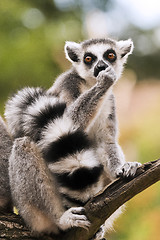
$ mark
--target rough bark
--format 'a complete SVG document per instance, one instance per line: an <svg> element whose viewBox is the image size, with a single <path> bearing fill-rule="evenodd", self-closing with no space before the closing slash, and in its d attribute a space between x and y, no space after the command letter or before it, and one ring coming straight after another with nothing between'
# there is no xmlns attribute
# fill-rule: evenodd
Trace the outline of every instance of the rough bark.
<svg viewBox="0 0 160 240"><path fill-rule="evenodd" d="M35 237L25 226L22 219L18 216L8 213L0 213L0 239L26 239L31 240L35 239L46 240L86 240L90 239L107 218L112 215L113 212L130 199L144 190L153 184L160 180L160 159L155 161L147 163L141 166L138 170L135 177L131 179L118 179L106 187L107 188L88 202L85 207L87 216L92 223L89 232L83 229L77 228L72 229L65 233L58 236L47 236Z"/></svg>

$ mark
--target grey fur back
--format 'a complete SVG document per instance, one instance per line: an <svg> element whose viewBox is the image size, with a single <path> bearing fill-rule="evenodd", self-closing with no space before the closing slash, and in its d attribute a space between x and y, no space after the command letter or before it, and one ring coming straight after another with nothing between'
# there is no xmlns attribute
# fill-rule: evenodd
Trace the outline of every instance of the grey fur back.
<svg viewBox="0 0 160 240"><path fill-rule="evenodd" d="M0 159L0 208L8 208L11 203L11 196L9 183L8 168L9 157L10 155L13 143L12 142L11 137L8 132L7 129L6 125L2 118L0 116L0 154L1 152Z"/></svg>

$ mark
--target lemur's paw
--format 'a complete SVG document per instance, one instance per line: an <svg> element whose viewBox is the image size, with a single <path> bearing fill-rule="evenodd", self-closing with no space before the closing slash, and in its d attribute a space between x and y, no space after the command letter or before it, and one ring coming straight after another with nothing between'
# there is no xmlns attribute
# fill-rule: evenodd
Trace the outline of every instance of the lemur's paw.
<svg viewBox="0 0 160 240"><path fill-rule="evenodd" d="M61 217L59 223L60 223L60 227L62 230L66 230L72 227L79 227L84 228L88 230L90 226L90 223L87 218L84 214L85 214L85 209L82 207L73 207L64 212L64 213Z"/></svg>
<svg viewBox="0 0 160 240"><path fill-rule="evenodd" d="M136 173L138 166L139 168L142 164L138 162L126 162L122 167L117 169L116 173L117 177L134 177Z"/></svg>
<svg viewBox="0 0 160 240"><path fill-rule="evenodd" d="M102 82L104 81L110 85L110 86L115 82L117 77L116 78L116 74L114 70L110 65L109 67L108 67L104 70L103 70L98 74L97 78L98 82Z"/></svg>

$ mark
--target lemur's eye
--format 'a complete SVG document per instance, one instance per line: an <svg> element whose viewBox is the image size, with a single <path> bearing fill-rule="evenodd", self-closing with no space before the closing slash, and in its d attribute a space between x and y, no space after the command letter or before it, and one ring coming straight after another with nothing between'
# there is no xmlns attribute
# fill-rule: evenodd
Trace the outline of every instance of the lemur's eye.
<svg viewBox="0 0 160 240"><path fill-rule="evenodd" d="M114 62L117 58L117 56L114 50L112 49L110 49L106 51L103 56L104 58L105 59L111 62Z"/></svg>
<svg viewBox="0 0 160 240"><path fill-rule="evenodd" d="M116 57L117 56L113 53L108 53L108 59L109 59L113 61Z"/></svg>
<svg viewBox="0 0 160 240"><path fill-rule="evenodd" d="M93 65L92 64L95 60L96 62L97 57L93 54L90 52L86 52L84 55L84 56L83 60L85 64L89 67Z"/></svg>
<svg viewBox="0 0 160 240"><path fill-rule="evenodd" d="M84 60L86 63L91 63L92 61L92 57L90 56L86 56Z"/></svg>

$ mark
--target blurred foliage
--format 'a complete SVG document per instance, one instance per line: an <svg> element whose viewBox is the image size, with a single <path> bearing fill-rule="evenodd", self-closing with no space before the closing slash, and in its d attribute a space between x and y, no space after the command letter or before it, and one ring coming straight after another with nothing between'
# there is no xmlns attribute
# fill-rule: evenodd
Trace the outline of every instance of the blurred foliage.
<svg viewBox="0 0 160 240"><path fill-rule="evenodd" d="M0 102L0 112L2 115L4 108L4 104L10 94L24 86L42 86L46 88L50 87L57 75L66 69L69 65L65 59L63 49L65 40L80 41L87 38L87 33L84 28L85 14L89 11L95 8L105 11L111 8L114 1L108 0L72 0L68 1L48 0L4 0L0 2ZM109 235L109 240L159 240L160 232L159 225L160 217L160 185L159 183L142 193L129 202L126 212L118 221L115 226L116 232ZM140 117L136 112L129 118L126 117L128 122L132 122L133 116L137 116L136 121L131 123L129 127L125 126L121 131L121 143L126 151L128 147L129 154L126 153L127 160L130 160L129 155L135 155L135 160L139 159L143 162L153 160L159 157L160 121L160 99L157 99L146 113L142 113ZM125 39L131 37L136 44L134 54L130 57L127 66L135 71L138 79L156 78L160 79L160 70L159 66L160 58L160 54L159 47L156 48L154 36L154 29L146 32L136 28L131 25L119 38ZM137 110L140 102L145 101L147 105L151 100L141 93L141 97L136 108ZM136 95L130 109L134 106L137 97ZM139 39L144 40L139 45ZM147 91L152 88L150 86ZM156 89L160 89L158 85Z"/></svg>
<svg viewBox="0 0 160 240"><path fill-rule="evenodd" d="M158 65L159 65L160 59L160 53L158 51L155 53L150 54L147 56L142 56L135 57L131 56L131 58L129 60L128 67L132 67L133 70L136 70L137 75L139 80L144 79L142 80L149 78L154 78L159 79L160 77L160 69Z"/></svg>
<svg viewBox="0 0 160 240"><path fill-rule="evenodd" d="M81 29L81 23L75 12L71 16L71 12L61 12L57 9L52 1L40 1L30 1L26 0L22 1L18 0L11 1L11 0L0 1L0 70L0 88L1 92L0 97L0 111L3 111L4 102L9 94L17 89L27 85L34 86L40 85L46 87L50 86L55 78L65 67L66 63L63 51L64 42L68 39L79 40L82 38Z"/></svg>
<svg viewBox="0 0 160 240"><path fill-rule="evenodd" d="M159 28L154 28L150 30L145 31L141 29L134 27L136 26L129 25L125 32L123 33L122 38L124 39L129 37L133 40L135 47L133 54L129 57L128 66L128 67L133 69L136 73L138 80L145 79L160 79L160 69L159 65L160 59L160 42L157 43L159 36L156 40L156 32L159 31Z"/></svg>

